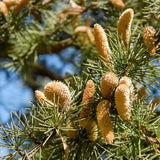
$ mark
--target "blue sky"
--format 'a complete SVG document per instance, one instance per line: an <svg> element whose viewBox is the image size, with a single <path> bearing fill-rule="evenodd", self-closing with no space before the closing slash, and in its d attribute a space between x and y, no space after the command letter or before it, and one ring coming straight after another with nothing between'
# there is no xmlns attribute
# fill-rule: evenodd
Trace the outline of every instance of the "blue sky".
<svg viewBox="0 0 160 160"><path fill-rule="evenodd" d="M12 111L16 111L21 110L25 111L24 105L25 106L29 105L29 103L27 103L33 99L33 95L31 89L24 86L23 80L20 78L19 78L17 74L12 72L8 72L5 70L0 70L0 121L5 124L5 123L9 122L10 118L10 112ZM7 149L2 149L0 146L0 156L5 155L7 155L8 151Z"/></svg>
<svg viewBox="0 0 160 160"><path fill-rule="evenodd" d="M17 73L9 72L8 72L5 70L0 70L0 110L1 108L0 117L0 121L4 122L2 123L6 123L9 121L10 115L10 111L17 111L21 109L24 110L24 106L28 105L28 102L32 100L33 99L32 90L29 88L25 87L22 79L18 77Z"/></svg>

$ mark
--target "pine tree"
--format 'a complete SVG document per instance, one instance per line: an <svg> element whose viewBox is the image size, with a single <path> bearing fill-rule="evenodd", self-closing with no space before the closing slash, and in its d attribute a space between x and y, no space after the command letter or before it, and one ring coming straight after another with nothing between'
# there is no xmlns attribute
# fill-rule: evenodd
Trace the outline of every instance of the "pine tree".
<svg viewBox="0 0 160 160"><path fill-rule="evenodd" d="M3 141L0 146L11 150L10 154L0 158L25 160L38 159L47 159L83 160L116 159L159 159L160 155L160 115L157 109L160 102L160 98L155 96L154 92L159 90L160 84L160 69L159 65L160 57L160 0L109 0L111 1L103 0L71 0L67 1L63 0L3 0L0 4L0 31L1 35L0 40L0 57L4 59L3 66L14 72L17 71L23 78L27 85L31 87L34 91L36 100L32 104L32 108L27 108L28 114L11 112L11 123L4 124L0 123L0 137ZM80 59L78 62L73 59L76 57L70 57L70 60L76 67L74 75L66 75L65 79L57 74L53 73L40 63L39 56L51 53L61 54L59 52L69 47L74 47L81 52L76 56ZM51 81L39 85L38 76L49 77ZM39 88L43 88L42 92Z"/></svg>

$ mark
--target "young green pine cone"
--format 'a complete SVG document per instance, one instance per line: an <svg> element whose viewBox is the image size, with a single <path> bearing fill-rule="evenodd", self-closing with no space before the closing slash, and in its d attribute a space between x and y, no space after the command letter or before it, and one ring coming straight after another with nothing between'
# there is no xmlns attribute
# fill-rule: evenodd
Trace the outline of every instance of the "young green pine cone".
<svg viewBox="0 0 160 160"><path fill-rule="evenodd" d="M144 28L143 33L144 43L148 48L150 56L151 55L156 53L155 40L154 36L156 32L154 28L151 26L146 26L148 27Z"/></svg>
<svg viewBox="0 0 160 160"><path fill-rule="evenodd" d="M85 128L85 127L90 120L91 119L90 115L91 107L90 109L90 104L88 104L86 103L90 103L93 99L95 91L95 86L93 81L92 80L88 80L86 86L85 90L84 91L81 104L86 104L84 105L82 106L83 108L81 112L80 113L80 118L85 118L85 119L79 122L80 126Z"/></svg>
<svg viewBox="0 0 160 160"><path fill-rule="evenodd" d="M96 47L98 51L98 54L104 58L106 59L106 64L107 62L109 59L108 60L108 55L110 51L110 50L107 37L104 30L101 26L102 25L96 24L94 26L94 35L95 39Z"/></svg>
<svg viewBox="0 0 160 160"><path fill-rule="evenodd" d="M59 102L62 106L63 107L66 109L67 109L70 103L70 101L71 97L70 92L68 88L64 83L56 81L53 81L49 83L44 87L44 93L47 99L51 101L56 104L58 103L58 99L59 101ZM55 102L54 99L54 94L55 96Z"/></svg>
<svg viewBox="0 0 160 160"><path fill-rule="evenodd" d="M122 39L126 47L128 46L130 38L131 25L133 18L134 14L133 9L129 8L130 9L126 9L121 15L119 19L118 26L118 35L120 40Z"/></svg>
<svg viewBox="0 0 160 160"><path fill-rule="evenodd" d="M130 90L129 86L128 86L125 84L121 84L116 88L115 95L115 102L118 113L120 117L124 120L129 120L131 115L131 109L130 94Z"/></svg>
<svg viewBox="0 0 160 160"><path fill-rule="evenodd" d="M8 16L9 12L8 8L5 3L0 1L0 12L4 14L2 15L6 16L4 17Z"/></svg>
<svg viewBox="0 0 160 160"><path fill-rule="evenodd" d="M119 81L119 80L116 74L112 72L107 72L102 75L100 83L101 93L103 97L109 99L111 96L113 89L113 87L115 87L118 85Z"/></svg>
<svg viewBox="0 0 160 160"><path fill-rule="evenodd" d="M109 111L109 109L111 106L110 102L107 100L102 100L97 106L97 116L98 126L102 135L106 141L107 143L112 144L114 139L114 134L113 127L110 116Z"/></svg>

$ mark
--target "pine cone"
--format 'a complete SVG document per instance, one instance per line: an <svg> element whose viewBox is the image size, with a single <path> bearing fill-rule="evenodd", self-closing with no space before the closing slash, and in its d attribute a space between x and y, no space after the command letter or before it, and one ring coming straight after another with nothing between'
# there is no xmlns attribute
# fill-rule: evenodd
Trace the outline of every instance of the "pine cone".
<svg viewBox="0 0 160 160"><path fill-rule="evenodd" d="M114 89L112 88L117 86L119 82L118 78L116 74L112 72L107 72L103 74L101 78L100 85L101 89L101 93L103 97L109 99L111 96L113 90Z"/></svg>
<svg viewBox="0 0 160 160"><path fill-rule="evenodd" d="M80 114L80 118L85 118L85 119L79 122L80 126L85 128L86 124L90 121L90 115L89 117L91 109L89 104L86 103L90 103L93 99L95 91L95 86L93 81L92 80L88 80L87 85L86 83L86 87L84 91L82 100L81 104L86 104L82 106L83 108Z"/></svg>
<svg viewBox="0 0 160 160"><path fill-rule="evenodd" d="M110 51L110 50L107 37L104 30L99 24L95 24L94 27L94 35L95 39L96 47L98 51L98 54L104 58L106 59L106 63L107 63L109 59L108 60L108 55Z"/></svg>
<svg viewBox="0 0 160 160"><path fill-rule="evenodd" d="M29 2L29 0L19 0L15 8L15 10L18 14Z"/></svg>
<svg viewBox="0 0 160 160"><path fill-rule="evenodd" d="M124 8L125 7L125 3L121 0L110 0L111 3L116 7L120 8Z"/></svg>
<svg viewBox="0 0 160 160"><path fill-rule="evenodd" d="M146 89L144 85L142 85L139 89L137 94L136 97L138 101L142 102L146 95Z"/></svg>
<svg viewBox="0 0 160 160"><path fill-rule="evenodd" d="M121 78L119 84L125 84L129 87L130 91L130 100L131 106L134 99L134 87L132 83L132 81L129 77L125 76Z"/></svg>
<svg viewBox="0 0 160 160"><path fill-rule="evenodd" d="M97 106L97 119L99 128L102 135L106 141L107 143L111 144L113 143L114 135L113 127L110 117L109 113L109 109L111 106L110 102L107 100L102 100Z"/></svg>
<svg viewBox="0 0 160 160"><path fill-rule="evenodd" d="M156 53L155 40L154 36L156 32L154 28L151 26L146 26L148 27L144 28L143 33L144 43L148 48L150 56L151 55Z"/></svg>
<svg viewBox="0 0 160 160"><path fill-rule="evenodd" d="M122 39L125 45L127 46L129 44L130 36L131 25L133 18L134 14L133 9L129 8L130 9L126 9L121 15L119 19L118 26L118 35L120 40Z"/></svg>
<svg viewBox="0 0 160 160"><path fill-rule="evenodd" d="M44 93L38 90L35 91L35 96L37 100L41 102L42 104L46 104L50 106L53 106L53 103L51 101L47 100L47 99L44 94Z"/></svg>
<svg viewBox="0 0 160 160"><path fill-rule="evenodd" d="M9 12L8 8L5 3L4 3L0 1L0 12L2 12L5 17L8 16Z"/></svg>
<svg viewBox="0 0 160 160"><path fill-rule="evenodd" d="M59 99L59 103L64 107L66 108L64 109L67 109L70 103L70 101L71 97L70 92L68 88L64 83L56 81L53 81L49 83L44 87L44 93L47 99L57 104ZM55 102L54 99L54 94L55 96Z"/></svg>
<svg viewBox="0 0 160 160"><path fill-rule="evenodd" d="M131 109L130 94L130 90L129 86L128 86L125 84L121 84L116 88L115 95L115 102L118 113L123 120L129 120L131 115Z"/></svg>

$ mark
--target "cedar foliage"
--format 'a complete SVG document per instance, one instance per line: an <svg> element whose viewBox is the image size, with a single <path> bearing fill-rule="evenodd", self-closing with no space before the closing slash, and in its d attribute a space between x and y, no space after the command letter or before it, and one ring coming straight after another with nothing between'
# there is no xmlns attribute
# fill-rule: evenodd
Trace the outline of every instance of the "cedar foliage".
<svg viewBox="0 0 160 160"><path fill-rule="evenodd" d="M15 159L31 160L32 159L61 159L70 160L129 159L159 159L160 155L160 116L157 110L160 101L150 101L155 97L153 90L158 91L160 84L160 69L159 65L160 57L160 0L120 0L118 5L116 1L98 0L32 0L28 1L23 0L19 1L15 1L11 7L7 6L9 11L7 13L0 7L0 58L5 59L1 66L7 68L13 72L17 71L23 78L26 84L34 90L44 87L44 84L39 84L39 77L48 77L52 80L60 80L64 82L70 91L70 100L67 109L60 102L61 97L59 97L53 92L53 98L48 101L43 93L37 96L43 95L42 99L32 102L32 108L27 108L29 114L11 112L11 124L4 124L0 123L0 138L4 141L0 142L0 146L11 150L11 153L2 158L10 160ZM107 99L102 96L100 84L101 76L108 72L112 72L117 75L119 80L126 75L131 79L134 90L134 95L132 103L128 103L131 108L129 120L123 120L118 114L115 101L115 93L118 86L110 87L111 91L111 96ZM76 56L80 58L78 62L73 60L76 57L70 57L68 60L76 66L75 75L68 75L64 78L59 75L52 72L39 62L39 55L52 54L54 53L63 57L60 52L69 47L74 47L81 52ZM130 30L129 41L124 42L121 36L117 35L117 29L119 18L124 11L130 8L134 11L134 15ZM111 104L109 108L103 106L105 113L98 111L99 123L103 123L100 114L107 115L108 119L104 118L107 123L108 120L111 127L113 142L107 143L101 133L97 121L97 105L104 100ZM98 53L95 42L94 31L94 26L96 23L100 24L104 30L104 36L107 36L109 48L106 58ZM155 29L154 42L156 50L156 54L149 54L148 46L144 44L143 31L146 26L151 26ZM82 103L83 98L86 85L89 80L94 81L95 91L94 96L89 100L87 104ZM100 126L104 136L110 131L106 123ZM145 94L141 97L138 87L142 85L146 88ZM88 121L83 128L79 124L85 120ZM103 126L107 127L107 133L103 130ZM84 117L79 116L85 111ZM7 0L2 1L7 5ZM15 8L22 7L18 10Z"/></svg>

